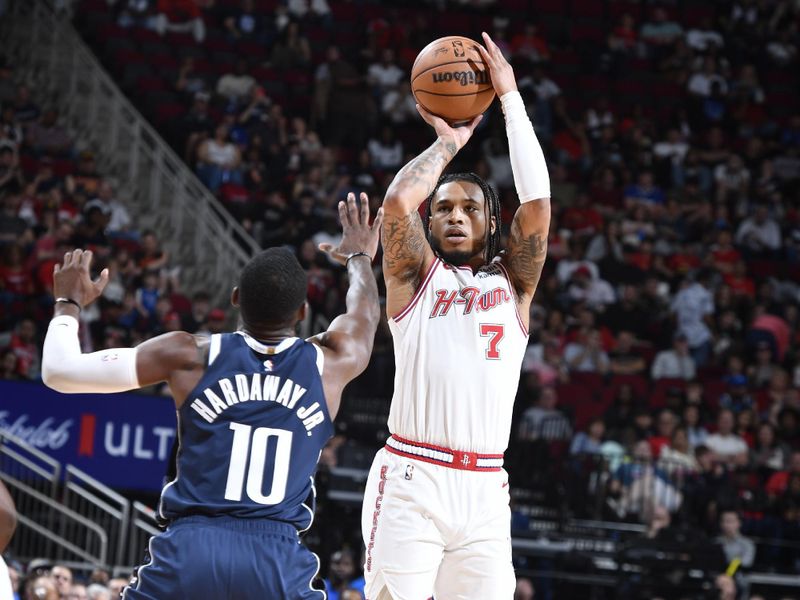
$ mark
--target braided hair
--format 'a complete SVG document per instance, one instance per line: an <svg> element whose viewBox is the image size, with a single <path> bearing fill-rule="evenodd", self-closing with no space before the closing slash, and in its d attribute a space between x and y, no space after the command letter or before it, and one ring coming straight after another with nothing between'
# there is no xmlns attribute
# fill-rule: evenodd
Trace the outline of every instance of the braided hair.
<svg viewBox="0 0 800 600"><path fill-rule="evenodd" d="M487 263L493 260L500 250L501 228L502 223L499 199L494 189L478 175L472 172L461 172L442 175L426 201L426 224L432 216L432 202L438 190L442 185L455 181L466 181L478 185L481 189L485 200L486 222L485 258ZM426 226L426 236L433 247L430 229ZM492 233L491 220L493 216L495 220L495 229Z"/></svg>

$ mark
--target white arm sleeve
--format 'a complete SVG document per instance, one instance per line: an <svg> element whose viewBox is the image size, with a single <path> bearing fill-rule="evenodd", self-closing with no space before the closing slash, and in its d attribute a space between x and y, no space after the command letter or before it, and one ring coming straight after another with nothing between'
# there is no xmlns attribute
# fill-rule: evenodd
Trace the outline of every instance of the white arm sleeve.
<svg viewBox="0 0 800 600"><path fill-rule="evenodd" d="M513 176L517 193L521 203L538 199L549 198L551 194L549 174L543 152L539 143L519 92L514 91L504 94L500 99L505 118Z"/></svg>
<svg viewBox="0 0 800 600"><path fill-rule="evenodd" d="M121 348L109 349L87 354L82 354L78 337L78 321L73 316L61 315L51 320L45 340L42 361L42 377L46 386L63 393L113 393L131 390L140 387L136 370L136 348Z"/></svg>

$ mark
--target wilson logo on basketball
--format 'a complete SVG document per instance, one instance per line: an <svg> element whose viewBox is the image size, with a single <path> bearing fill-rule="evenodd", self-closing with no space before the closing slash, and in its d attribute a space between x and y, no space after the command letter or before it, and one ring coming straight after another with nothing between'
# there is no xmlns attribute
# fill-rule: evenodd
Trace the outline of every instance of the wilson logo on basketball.
<svg viewBox="0 0 800 600"><path fill-rule="evenodd" d="M432 75L434 84L453 82L458 82L461 86L474 85L481 85L490 83L488 71L480 71L467 70L463 71L434 72Z"/></svg>

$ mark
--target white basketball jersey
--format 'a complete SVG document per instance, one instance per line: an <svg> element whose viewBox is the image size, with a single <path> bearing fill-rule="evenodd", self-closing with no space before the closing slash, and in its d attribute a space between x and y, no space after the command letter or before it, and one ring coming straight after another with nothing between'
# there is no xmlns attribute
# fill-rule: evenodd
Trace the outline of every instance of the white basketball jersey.
<svg viewBox="0 0 800 600"><path fill-rule="evenodd" d="M528 334L521 321L508 274L498 259L475 273L468 267L454 267L436 258L408 306L389 321L394 343L396 369L394 393L388 423L391 433L410 440L467 452L502 453L508 445L514 401L518 385L522 360L527 346Z"/></svg>

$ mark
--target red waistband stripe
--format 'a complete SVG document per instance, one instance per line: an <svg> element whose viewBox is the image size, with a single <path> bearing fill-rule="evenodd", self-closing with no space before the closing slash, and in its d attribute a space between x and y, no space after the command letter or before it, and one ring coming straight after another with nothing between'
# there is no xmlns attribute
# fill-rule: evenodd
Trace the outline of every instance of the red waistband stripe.
<svg viewBox="0 0 800 600"><path fill-rule="evenodd" d="M503 464L503 454L484 454L454 450L438 446L408 440L392 434L386 443L386 450L392 453L459 470L480 471L500 471Z"/></svg>

